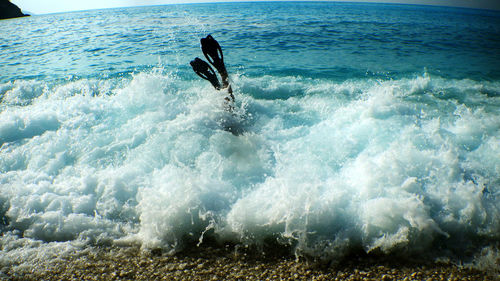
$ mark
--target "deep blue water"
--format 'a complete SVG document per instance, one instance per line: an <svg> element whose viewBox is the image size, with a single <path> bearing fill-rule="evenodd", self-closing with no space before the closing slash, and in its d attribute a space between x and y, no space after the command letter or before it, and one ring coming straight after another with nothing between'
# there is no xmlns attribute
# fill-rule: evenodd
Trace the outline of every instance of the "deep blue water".
<svg viewBox="0 0 500 281"><path fill-rule="evenodd" d="M249 3L177 5L101 10L32 16L0 22L0 191L1 267L35 263L56 250L112 243L140 243L145 249L159 247L174 253L193 241L201 243L208 235L217 241L260 246L270 239L290 247L296 254L337 260L354 250L411 257L456 258L471 257L481 252L495 253L500 237L500 13L495 11L404 5L299 2ZM222 95L193 73L188 62L201 54L199 39L211 33L221 44L236 98L234 113L226 112ZM239 136L226 131L227 127L238 128Z"/></svg>
<svg viewBox="0 0 500 281"><path fill-rule="evenodd" d="M199 53L196 47L198 39L211 32L224 46L228 65L234 70L243 68L246 75L261 76L265 74L280 75L298 75L306 77L334 79L338 81L366 77L399 78L425 72L447 78L483 80L494 80L500 78L500 14L495 11L404 5L326 3L244 3L160 6L80 12L37 16L29 18L4 21L3 26L0 62L3 66L0 80L7 81L17 78L66 78L70 75L94 77L98 73L102 75L113 75L151 68L161 63L170 71L191 74L186 62Z"/></svg>

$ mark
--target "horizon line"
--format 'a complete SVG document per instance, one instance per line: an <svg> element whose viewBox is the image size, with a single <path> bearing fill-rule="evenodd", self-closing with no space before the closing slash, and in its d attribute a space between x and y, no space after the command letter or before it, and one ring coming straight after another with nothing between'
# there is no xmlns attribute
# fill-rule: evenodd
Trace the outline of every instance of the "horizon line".
<svg viewBox="0 0 500 281"><path fill-rule="evenodd" d="M171 5L188 5L211 4L220 4L243 3L267 3L280 2L284 3L288 2L321 3L340 3L363 4L384 5L407 6L439 7L448 8L467 9L500 12L500 7L496 8L490 8L474 7L458 5L449 5L430 3L407 3L397 2L390 0L385 1L371 0L357 0L353 1L345 0L333 0L335 1L327 0L240 0L218 0L214 1L208 0L209 1L191 2L167 3L147 5L149 4L129 5L110 7L101 7L77 10L67 10L42 13L35 13L28 10L25 10L20 7L22 12L31 15L44 15L64 13L80 12L97 10L118 9L123 8L146 7L173 6Z"/></svg>

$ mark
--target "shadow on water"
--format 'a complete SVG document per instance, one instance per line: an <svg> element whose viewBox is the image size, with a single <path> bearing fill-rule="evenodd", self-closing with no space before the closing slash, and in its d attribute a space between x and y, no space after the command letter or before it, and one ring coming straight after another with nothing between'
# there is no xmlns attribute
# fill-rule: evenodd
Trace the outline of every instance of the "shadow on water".
<svg viewBox="0 0 500 281"><path fill-rule="evenodd" d="M231 133L235 136L239 136L243 134L248 131L249 122L251 118L247 115L246 110L242 109L237 109L233 108L226 111L225 116L220 119L218 123L220 127L223 130Z"/></svg>
<svg viewBox="0 0 500 281"><path fill-rule="evenodd" d="M9 220L7 216L7 211L9 210L10 206L9 202L5 199L1 197L0 198L0 233L3 233L5 228L7 228L9 224Z"/></svg>
<svg viewBox="0 0 500 281"><path fill-rule="evenodd" d="M239 136L246 132L246 131L241 125L241 124L230 122L232 123L224 124L223 125L223 130L224 130L231 133L235 136Z"/></svg>

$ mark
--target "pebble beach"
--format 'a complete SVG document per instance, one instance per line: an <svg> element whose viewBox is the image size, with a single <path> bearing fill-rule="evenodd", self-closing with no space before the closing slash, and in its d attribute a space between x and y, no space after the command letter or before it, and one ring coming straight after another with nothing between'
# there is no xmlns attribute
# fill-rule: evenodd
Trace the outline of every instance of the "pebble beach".
<svg viewBox="0 0 500 281"><path fill-rule="evenodd" d="M266 256L236 251L233 247L217 248L206 247L199 251L184 251L175 255L165 255L158 251L144 251L137 247L113 247L98 248L94 247L72 255L37 264L30 268L24 267L10 270L1 276L6 280L458 280L500 280L498 273L490 272L447 263L419 263L388 261L370 257L353 257L339 264L323 264L297 259L293 256L281 255Z"/></svg>

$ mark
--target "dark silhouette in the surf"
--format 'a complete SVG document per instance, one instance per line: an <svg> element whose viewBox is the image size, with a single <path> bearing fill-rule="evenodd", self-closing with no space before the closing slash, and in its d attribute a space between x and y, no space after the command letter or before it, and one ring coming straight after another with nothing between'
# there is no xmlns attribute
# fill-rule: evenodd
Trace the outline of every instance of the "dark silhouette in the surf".
<svg viewBox="0 0 500 281"><path fill-rule="evenodd" d="M212 67L206 62L203 60L197 57L192 61L190 63L195 73L204 79L209 81L215 89L220 90L221 86L218 79L216 74Z"/></svg>
<svg viewBox="0 0 500 281"><path fill-rule="evenodd" d="M222 87L214 70L208 63L197 57L192 61L190 63L195 73L204 79L209 81L215 89L220 90L227 90L229 96L224 98L228 102L234 102L235 100L231 87L229 83L228 74L224 64L223 55L222 50L218 42L210 35L206 37L201 39L201 48L206 58L215 68L220 75L222 80ZM231 110L232 106L229 107Z"/></svg>

